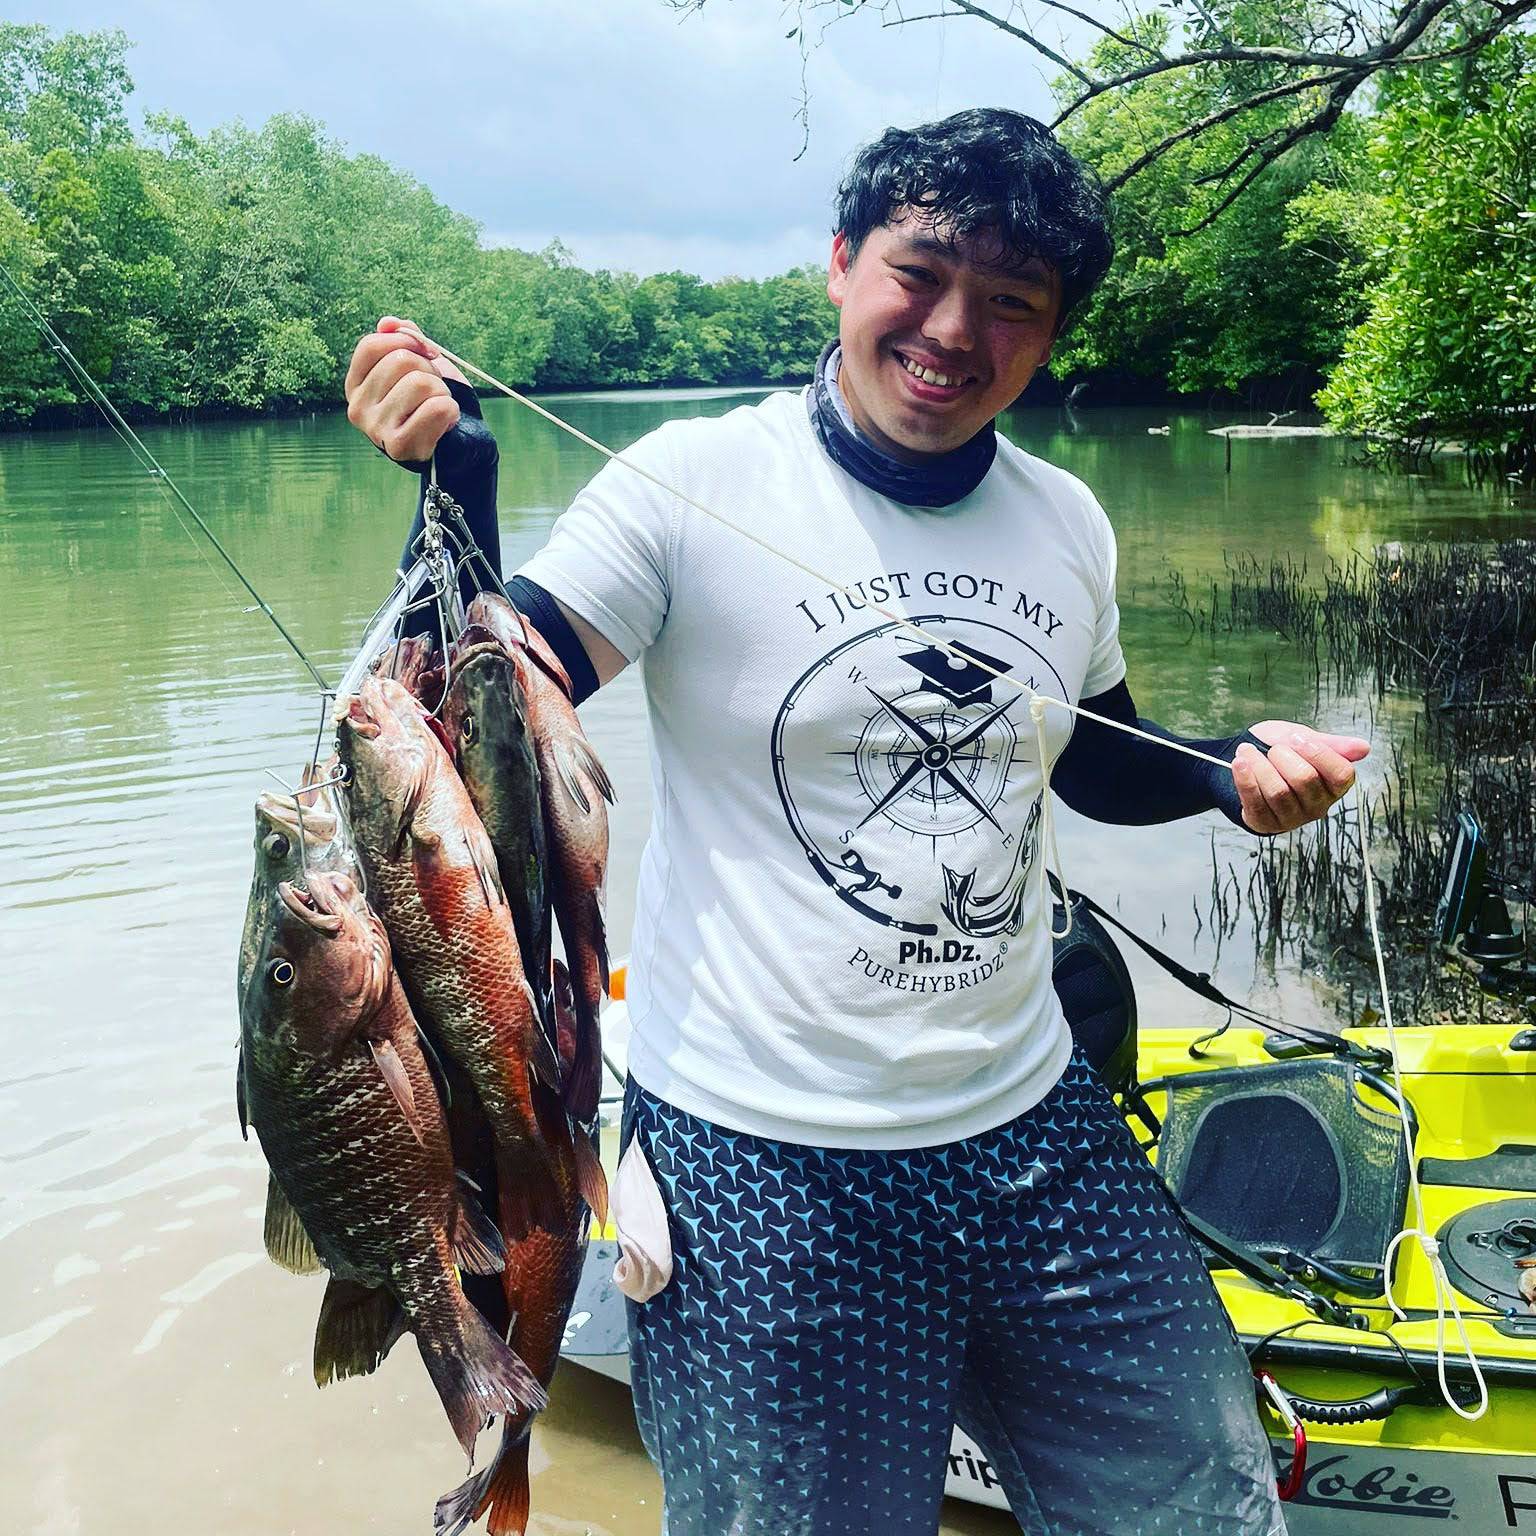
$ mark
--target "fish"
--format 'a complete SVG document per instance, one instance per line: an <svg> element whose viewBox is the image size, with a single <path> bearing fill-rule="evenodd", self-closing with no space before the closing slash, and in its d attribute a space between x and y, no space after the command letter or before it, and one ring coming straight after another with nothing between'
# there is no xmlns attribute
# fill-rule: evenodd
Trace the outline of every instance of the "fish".
<svg viewBox="0 0 1536 1536"><path fill-rule="evenodd" d="M348 875L310 871L306 887L276 879L271 915L240 998L244 1082L263 1151L302 1231L330 1275L313 1346L318 1385L373 1370L402 1331L410 1331L471 1467L477 1435L493 1415L542 1410L548 1396L527 1365L492 1331L464 1295L456 1269L487 1274L505 1268L505 1242L454 1167L441 1104L417 1036L416 1023L395 973L387 934Z"/></svg>
<svg viewBox="0 0 1536 1536"><path fill-rule="evenodd" d="M563 1219L547 1140L534 1112L531 1084L536 1076L559 1092L559 1061L539 1019L539 1003L524 973L515 927L491 843L441 740L417 701L395 680L370 676L357 693L337 700L337 740L350 822L372 901L387 928L406 995L434 1040L470 1077L494 1132L499 1199L512 1233L520 1237L535 1225L557 1226Z"/></svg>
<svg viewBox="0 0 1536 1536"><path fill-rule="evenodd" d="M528 978L539 998L546 1034L553 1034L551 918L548 883L548 853L540 802L539 770L527 711L512 659L489 631L465 630L451 669L438 716L461 778L494 849Z"/></svg>
<svg viewBox="0 0 1536 1536"><path fill-rule="evenodd" d="M501 595L482 591L470 604L465 621L495 634L513 660L528 711L540 774L541 801L552 872L552 900L574 988L576 1030L583 1045L566 1086L565 1102L575 1121L589 1127L595 1122L601 1089L600 1009L610 981L604 905L609 834L606 806L615 800L612 784L577 720L569 677L543 638Z"/></svg>
<svg viewBox="0 0 1536 1536"><path fill-rule="evenodd" d="M513 659L488 631L466 628L460 636L438 719L444 741L451 742L454 762L493 848L528 979L539 1002L539 1019L549 1043L559 1053L554 1006L548 859L535 745ZM575 1136L574 1142L579 1184L598 1223L607 1222L607 1181L589 1138ZM546 1142L572 1143L573 1131L553 1115L544 1126ZM576 1071L573 1060L560 1062L562 1093Z"/></svg>
<svg viewBox="0 0 1536 1536"><path fill-rule="evenodd" d="M237 964L237 997L245 995L258 956L276 918L277 888L283 880L304 888L309 873L344 873L356 883L362 879L350 839L325 786L333 776L334 764L311 764L302 771L297 795L259 794L255 804L254 868ZM316 1274L322 1267L274 1176L269 1176L264 1231L268 1255L281 1267L299 1275ZM243 1140L248 1138L250 1118L242 1042L236 1053L236 1108Z"/></svg>
<svg viewBox="0 0 1536 1536"><path fill-rule="evenodd" d="M502 1278L507 1314L512 1320L509 1342L547 1390L557 1367L567 1322L583 1270L588 1232L579 1163L570 1148L556 1158L561 1199L569 1219L557 1230L539 1229L508 1245L508 1259ZM489 1536L524 1536L530 1506L528 1460L533 1415L526 1413L506 1418L497 1454L487 1466L437 1502L433 1527L440 1536L456 1536L489 1511ZM566 1038L575 1035L569 980L556 961L555 1008ZM535 1100L539 1115L549 1125L552 1144L558 1139L554 1123L565 1116L564 1104L542 1084L535 1084ZM578 1135L576 1146L592 1144L584 1135Z"/></svg>

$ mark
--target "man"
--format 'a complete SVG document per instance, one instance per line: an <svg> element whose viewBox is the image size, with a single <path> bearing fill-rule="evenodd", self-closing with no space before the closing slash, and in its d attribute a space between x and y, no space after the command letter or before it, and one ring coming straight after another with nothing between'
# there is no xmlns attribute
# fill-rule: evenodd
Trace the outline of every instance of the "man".
<svg viewBox="0 0 1536 1536"><path fill-rule="evenodd" d="M1058 1536L1284 1531L1247 1365L1177 1214L1091 1069L1076 1057L1050 982L1050 941L1042 898L1042 762L1028 699L987 668L1116 720L1136 721L1119 645L1113 533L1087 488L997 436L992 418L1017 398L1110 262L1105 205L1093 177L1028 117L982 109L884 137L861 152L841 189L827 285L841 322L811 386L714 419L671 422L627 450L670 490L615 464L598 473L514 582L514 594L588 692L642 656L654 739L655 817L642 864L628 989L634 1030L625 1126L653 1167L669 1217L676 1269L669 1286L630 1313L636 1416L664 1481L669 1536L932 1533L952 1421L984 1447L1025 1530ZM1154 822L1218 807L1260 834L1288 830L1320 815L1348 788L1367 744L1276 721L1201 747L1234 763L1224 771L1052 708L1044 723L1055 788L1078 810L1111 822ZM439 477L494 539L493 452L482 424L456 421L473 397L419 337L390 320L359 344L348 379L350 419L397 460L438 453ZM695 510L674 489L835 579L832 589ZM927 639L873 610L913 619Z"/></svg>

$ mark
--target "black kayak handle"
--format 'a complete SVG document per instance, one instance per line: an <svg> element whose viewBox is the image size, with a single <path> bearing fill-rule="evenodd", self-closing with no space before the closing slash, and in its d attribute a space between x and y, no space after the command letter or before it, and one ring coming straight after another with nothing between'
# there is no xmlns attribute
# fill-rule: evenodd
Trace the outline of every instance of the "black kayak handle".
<svg viewBox="0 0 1536 1536"><path fill-rule="evenodd" d="M1396 1408L1405 1404L1430 1405L1440 1401L1438 1390L1421 1382L1395 1386L1384 1386L1369 1394L1358 1398L1340 1401L1312 1400L1287 1389L1285 1393L1298 1417L1308 1422L1334 1426L1350 1425L1388 1418ZM1468 1403L1476 1400L1476 1390L1454 1383L1451 1390L1459 1399L1464 1391L1468 1394Z"/></svg>

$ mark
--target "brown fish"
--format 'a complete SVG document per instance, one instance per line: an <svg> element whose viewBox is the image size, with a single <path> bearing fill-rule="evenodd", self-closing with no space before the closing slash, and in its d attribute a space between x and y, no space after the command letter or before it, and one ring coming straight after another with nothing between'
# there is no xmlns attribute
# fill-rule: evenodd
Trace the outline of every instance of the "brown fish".
<svg viewBox="0 0 1536 1536"><path fill-rule="evenodd" d="M547 1399L541 1385L465 1299L455 1268L492 1273L505 1265L504 1243L454 1171L441 1105L417 1039L415 1021L393 971L387 937L347 876L310 872L307 892L288 881L276 882L273 917L241 997L244 1075L250 1106L271 1169L331 1278L314 1340L317 1384L373 1369L403 1328L411 1330L460 1443L472 1460L476 1435L491 1415L541 1408Z"/></svg>
<svg viewBox="0 0 1536 1536"><path fill-rule="evenodd" d="M538 1002L524 974L513 920L488 837L449 757L416 700L392 679L368 678L359 694L337 701L338 749L344 770L351 823L371 898L388 929L400 975L414 1008L437 1042L470 1077L495 1134L499 1193L511 1230L520 1237L533 1225L557 1226L564 1220L548 1146L535 1113L530 1082L535 1073L558 1092L559 1062L538 1018Z"/></svg>
<svg viewBox="0 0 1536 1536"><path fill-rule="evenodd" d="M610 781L577 720L568 676L539 633L500 595L481 592L470 605L466 620L493 633L512 657L527 706L540 773L541 801L552 870L551 895L574 987L577 1033L583 1045L565 1091L566 1106L577 1121L588 1126L595 1121L601 1086L599 1010L610 980L604 914L608 827L606 805L615 799Z"/></svg>
<svg viewBox="0 0 1536 1536"><path fill-rule="evenodd" d="M513 1320L510 1343L547 1389L553 1377L584 1262L588 1230L579 1170L568 1142L557 1159L561 1198L569 1220L557 1231L538 1229L509 1245L508 1261L502 1278L508 1314ZM489 1536L524 1536L529 1513L528 1457L532 1415L527 1413L506 1418L497 1455L484 1469L438 1502L434 1515L435 1531L456 1536L489 1510ZM552 1144L557 1138L555 1122L566 1118L562 1103L541 1084L535 1086L536 1108L549 1127ZM555 1006L566 1031L574 1028L568 979L556 961ZM576 1145L591 1148L591 1141L579 1132Z"/></svg>
<svg viewBox="0 0 1536 1536"><path fill-rule="evenodd" d="M552 991L551 926L548 863L535 748L513 659L487 631L466 627L450 673L440 718L444 738L452 743L455 764L495 851L529 981L540 1001L540 1019L550 1043L559 1049ZM589 1138L577 1135L574 1142L581 1188L600 1224L607 1220L606 1180ZM561 1081L567 1086L579 1073L562 1061ZM569 1127L559 1123L555 1133L570 1141Z"/></svg>

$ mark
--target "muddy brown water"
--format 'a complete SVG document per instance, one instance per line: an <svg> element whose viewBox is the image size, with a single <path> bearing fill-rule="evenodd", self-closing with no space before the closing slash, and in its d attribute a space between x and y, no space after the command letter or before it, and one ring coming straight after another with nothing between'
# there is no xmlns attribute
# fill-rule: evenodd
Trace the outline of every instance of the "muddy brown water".
<svg viewBox="0 0 1536 1536"><path fill-rule="evenodd" d="M404 1344L375 1377L316 1392L307 1365L320 1283L279 1273L261 1255L261 1154L239 1138L233 1102L234 958L250 868L250 804L270 768L291 775L315 735L320 709L302 671L108 432L0 437L0 1371L0 1505L6 1529L61 1536L194 1530L248 1536L361 1530L428 1532L432 1500L462 1476L462 1464L414 1351ZM1230 478L1212 421L1140 411L1018 417L1015 438L1089 481L1119 528L1125 641L1142 710L1189 734L1213 734L1274 713L1383 732L1412 714L1409 701L1316 700L1309 675L1273 637L1191 645L1167 607L1167 567L1218 571L1223 549L1324 559L1388 539L1491 537L1519 530L1527 515L1445 473L1414 480L1362 470L1331 440L1236 442ZM369 452L339 417L157 429L144 436L318 664L334 679L391 576L412 498L410 479ZM1209 883L1213 848L1246 858L1242 837L1205 819L1165 829L1103 829L1063 814L1062 852L1069 876L1228 989L1309 1018L1327 1012L1302 976L1268 965L1237 937L1216 953L1208 930L1195 938L1194 895ZM651 1536L659 1525L658 1484L639 1446L624 1387L566 1367L533 1442L534 1533ZM588 452L499 401L486 408L502 442L501 513L509 556L530 552L595 464ZM626 675L583 710L618 790L609 913L619 949L630 927L634 876L648 815L645 728L637 679ZM719 391L569 398L557 408L617 447L671 415L722 412L746 397ZM1133 956L1146 1022L1182 1023L1206 1013ZM951 1502L943 1530L977 1535L1014 1528L1004 1515Z"/></svg>

